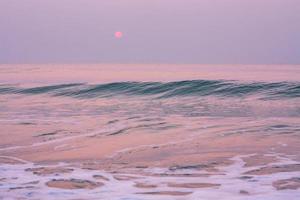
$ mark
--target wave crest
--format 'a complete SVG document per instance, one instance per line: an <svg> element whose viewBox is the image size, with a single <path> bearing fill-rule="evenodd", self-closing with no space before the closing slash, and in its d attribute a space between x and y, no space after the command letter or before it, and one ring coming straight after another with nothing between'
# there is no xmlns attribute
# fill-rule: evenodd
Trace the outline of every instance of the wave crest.
<svg viewBox="0 0 300 200"><path fill-rule="evenodd" d="M117 82L104 84L92 85L79 83L55 85L29 88L22 88L5 85L0 85L0 94L23 94L27 95L44 94L48 94L54 96L66 96L78 98L99 98L112 97L118 95L123 95L152 96L156 98L165 98L191 96L210 96L210 95L222 97L244 97L252 95L260 95L269 98L296 98L300 97L300 82L283 82L267 83L261 82L243 83L235 81L211 80L189 80L187 81L179 81L163 83L161 82Z"/></svg>

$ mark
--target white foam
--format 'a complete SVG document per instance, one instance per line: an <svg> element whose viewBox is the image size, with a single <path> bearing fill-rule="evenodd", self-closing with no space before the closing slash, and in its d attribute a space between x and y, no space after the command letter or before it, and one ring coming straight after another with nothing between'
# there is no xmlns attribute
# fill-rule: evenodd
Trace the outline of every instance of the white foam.
<svg viewBox="0 0 300 200"><path fill-rule="evenodd" d="M285 172L275 173L268 175L251 175L252 179L241 179L245 172L254 169L258 169L264 166L245 167L241 156L232 158L233 164L219 168L220 171L207 177L183 176L152 176L149 174L162 173L171 175L186 174L207 174L205 170L186 169L171 171L165 168L151 168L143 169L144 173L137 173L139 169L134 169L130 170L126 173L112 173L101 171L83 169L73 166L74 171L70 173L45 175L44 176L34 175L31 171L24 171L29 168L40 167L48 167L43 165L36 166L32 163L21 160L24 164L13 165L9 164L4 164L0 165L0 194L0 199L7 200L20 198L25 199L67 200L70 199L88 199L135 200L150 200L154 199L169 200L177 199L180 200L214 200L216 199L229 200L243 199L252 200L262 199L267 200L277 200L286 199L293 200L300 199L300 190L277 190L271 185L274 181L296 177L300 177L300 172ZM103 182L105 185L95 189L83 189L71 190L51 188L46 186L46 182L53 179L72 179L78 179ZM201 188L197 189L193 188L180 188L168 187L168 182L175 183L204 183L221 184L221 187ZM193 194L183 196L149 195L136 193L153 192L158 192L161 191L168 191L191 192ZM300 163L285 157L281 157L277 155L279 162L267 165L298 164ZM159 186L156 188L138 188L134 186L136 182L140 182ZM133 176L137 179L119 181L113 177L117 175L128 176ZM101 175L107 177L109 181L96 180L93 175ZM57 166L70 168L71 166L66 163L59 163ZM32 186L34 188L15 189L11 190L11 188L19 187ZM25 184L33 181L39 181L39 184ZM240 190L249 192L249 194L241 194Z"/></svg>

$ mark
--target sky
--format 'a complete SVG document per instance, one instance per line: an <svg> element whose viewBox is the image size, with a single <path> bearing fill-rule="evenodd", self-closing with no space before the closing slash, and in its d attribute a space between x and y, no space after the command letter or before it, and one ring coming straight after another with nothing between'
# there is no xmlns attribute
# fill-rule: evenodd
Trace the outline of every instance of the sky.
<svg viewBox="0 0 300 200"><path fill-rule="evenodd" d="M207 64L300 64L300 0L294 0L0 0L0 63L16 63L20 64L27 63L146 63Z"/></svg>

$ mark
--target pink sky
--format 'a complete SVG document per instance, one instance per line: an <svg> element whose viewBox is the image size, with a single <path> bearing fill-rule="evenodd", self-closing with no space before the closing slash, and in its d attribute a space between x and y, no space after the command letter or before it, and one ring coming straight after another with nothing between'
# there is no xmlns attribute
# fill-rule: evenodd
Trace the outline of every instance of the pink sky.
<svg viewBox="0 0 300 200"><path fill-rule="evenodd" d="M300 64L300 59L300 0L294 0L105 0L23 0L0 0L0 63L139 63L192 63L229 64ZM117 31L122 31L125 37L121 39L116 39L113 34Z"/></svg>

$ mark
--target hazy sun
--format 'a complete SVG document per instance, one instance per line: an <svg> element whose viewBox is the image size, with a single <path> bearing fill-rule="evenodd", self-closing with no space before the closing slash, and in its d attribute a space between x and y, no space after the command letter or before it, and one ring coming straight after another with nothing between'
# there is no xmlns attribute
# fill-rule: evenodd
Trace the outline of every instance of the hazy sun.
<svg viewBox="0 0 300 200"><path fill-rule="evenodd" d="M116 39L117 37L119 39L123 37L123 33L119 31L117 31L117 33L116 31L114 35Z"/></svg>

